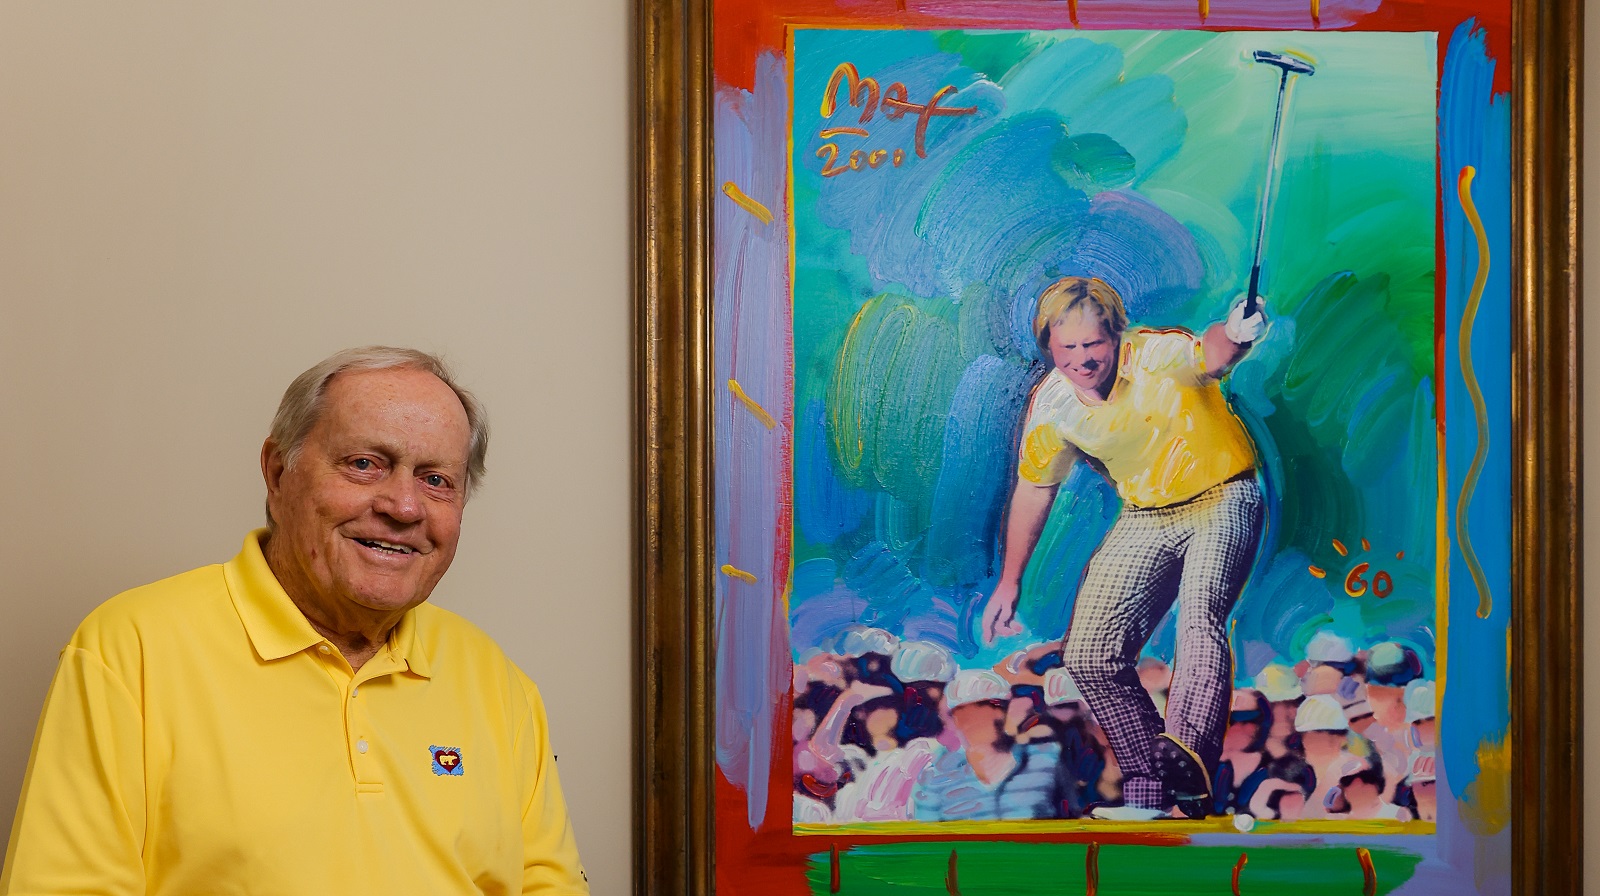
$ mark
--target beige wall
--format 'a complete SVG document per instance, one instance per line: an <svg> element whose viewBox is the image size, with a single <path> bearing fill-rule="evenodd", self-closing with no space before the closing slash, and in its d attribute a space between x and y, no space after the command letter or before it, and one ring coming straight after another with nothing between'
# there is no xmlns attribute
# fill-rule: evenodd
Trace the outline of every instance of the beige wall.
<svg viewBox="0 0 1600 896"><path fill-rule="evenodd" d="M59 647L86 611L116 591L231 555L262 514L257 453L279 394L295 374L337 348L371 342L410 344L445 353L487 404L494 427L486 488L469 508L461 552L434 599L486 627L546 692L562 774L596 893L630 890L629 464L629 2L263 0L220 4L194 0L123 4L69 0L8 0L0 5L0 502L0 681L0 816L9 824L34 726Z"/></svg>

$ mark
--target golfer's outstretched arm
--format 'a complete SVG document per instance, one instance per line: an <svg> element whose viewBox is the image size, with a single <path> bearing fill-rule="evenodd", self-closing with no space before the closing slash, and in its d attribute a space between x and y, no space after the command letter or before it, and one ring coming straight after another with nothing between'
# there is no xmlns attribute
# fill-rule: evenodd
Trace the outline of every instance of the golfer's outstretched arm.
<svg viewBox="0 0 1600 896"><path fill-rule="evenodd" d="M1249 351L1252 344L1265 333L1266 317L1261 304L1249 315L1244 315L1245 297L1239 296L1226 320L1212 324L1202 335L1202 346L1205 362L1205 373L1212 378L1220 378Z"/></svg>
<svg viewBox="0 0 1600 896"><path fill-rule="evenodd" d="M1059 485L1039 485L1020 478L1011 499L1006 532L1006 541L1000 580L986 604L983 616L983 635L986 642L992 642L998 637L1020 633L1023 627L1015 618L1022 574L1033 552L1048 516Z"/></svg>

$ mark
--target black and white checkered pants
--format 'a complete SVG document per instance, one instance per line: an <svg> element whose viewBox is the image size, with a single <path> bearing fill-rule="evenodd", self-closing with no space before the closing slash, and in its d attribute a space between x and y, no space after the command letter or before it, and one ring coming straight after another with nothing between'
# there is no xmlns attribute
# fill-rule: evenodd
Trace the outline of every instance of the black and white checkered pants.
<svg viewBox="0 0 1600 896"><path fill-rule="evenodd" d="M1126 506L1086 567L1063 648L1063 662L1107 736L1122 773L1125 805L1164 809L1163 789L1154 769L1152 750L1155 737L1164 731L1192 749L1213 772L1219 757L1231 695L1233 667L1226 622L1248 575L1261 534L1263 511L1262 490L1252 474L1222 483L1181 504L1148 509ZM1164 724L1135 670L1139 653L1175 600L1178 604L1177 641Z"/></svg>

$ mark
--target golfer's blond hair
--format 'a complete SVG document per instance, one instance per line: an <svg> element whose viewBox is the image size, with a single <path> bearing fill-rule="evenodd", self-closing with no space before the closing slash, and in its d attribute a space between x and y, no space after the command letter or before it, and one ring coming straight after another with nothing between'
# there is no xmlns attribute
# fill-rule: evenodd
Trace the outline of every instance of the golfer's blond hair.
<svg viewBox="0 0 1600 896"><path fill-rule="evenodd" d="M281 454L286 468L292 468L298 459L305 441L323 413L328 384L341 372L392 369L415 369L431 373L452 389L465 410L469 429L467 469L464 493L469 498L485 475L488 438L488 423L484 408L472 394L458 384L442 358L416 349L381 346L368 346L340 351L300 374L286 390L271 425L268 438ZM272 524L269 510L267 523Z"/></svg>
<svg viewBox="0 0 1600 896"><path fill-rule="evenodd" d="M1073 276L1059 279L1046 288L1040 295L1033 326L1039 348L1046 360L1050 357L1050 329L1073 311L1091 308L1098 312L1107 335L1117 339L1128 326L1128 318L1122 299L1115 289L1100 279Z"/></svg>

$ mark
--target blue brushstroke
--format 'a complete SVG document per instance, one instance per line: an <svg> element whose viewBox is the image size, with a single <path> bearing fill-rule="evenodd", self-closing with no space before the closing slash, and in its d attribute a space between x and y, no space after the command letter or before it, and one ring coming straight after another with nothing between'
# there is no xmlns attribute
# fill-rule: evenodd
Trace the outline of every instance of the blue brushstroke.
<svg viewBox="0 0 1600 896"><path fill-rule="evenodd" d="M801 536L807 541L820 545L828 545L860 526L871 506L871 495L863 490L852 487L836 473L836 463L830 458L823 402L813 399L805 405L798 424L800 435L796 442L794 469L795 520Z"/></svg>
<svg viewBox="0 0 1600 896"><path fill-rule="evenodd" d="M1512 342L1510 97L1492 93L1495 61L1488 56L1484 33L1468 20L1451 35L1444 60L1439 119L1441 179L1446 189L1443 223L1447 270L1445 356L1448 479L1447 505L1453 542L1456 501L1480 436L1459 364L1459 325L1479 261L1476 239L1455 195L1457 178L1464 165L1476 168L1472 197L1489 237L1491 268L1472 337L1474 367L1489 410L1489 454L1468 513L1467 529L1493 593L1493 610L1485 621L1475 615L1480 600L1459 548L1451 553L1448 646L1450 661L1441 717L1448 727L1441 764L1448 772L1450 790L1459 798L1479 774L1475 751L1480 742L1505 738L1510 719L1507 628L1511 617L1510 545L1512 442L1510 411ZM1453 819L1439 829L1453 860L1470 860L1474 852L1489 848Z"/></svg>

